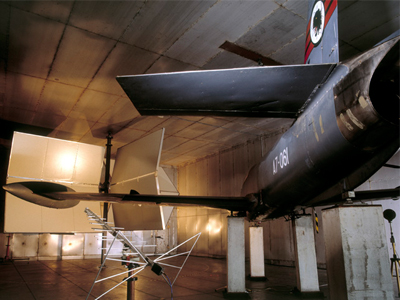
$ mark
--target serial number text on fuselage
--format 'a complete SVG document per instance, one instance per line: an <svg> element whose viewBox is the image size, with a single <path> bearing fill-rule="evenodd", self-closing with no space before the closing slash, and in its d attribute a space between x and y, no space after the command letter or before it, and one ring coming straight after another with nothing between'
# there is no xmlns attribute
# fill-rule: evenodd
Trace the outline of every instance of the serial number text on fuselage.
<svg viewBox="0 0 400 300"><path fill-rule="evenodd" d="M282 169L288 165L289 165L289 158L288 151L288 147L286 147L283 151L279 153L279 155L274 158L273 161L273 175L277 174L277 173L279 169Z"/></svg>

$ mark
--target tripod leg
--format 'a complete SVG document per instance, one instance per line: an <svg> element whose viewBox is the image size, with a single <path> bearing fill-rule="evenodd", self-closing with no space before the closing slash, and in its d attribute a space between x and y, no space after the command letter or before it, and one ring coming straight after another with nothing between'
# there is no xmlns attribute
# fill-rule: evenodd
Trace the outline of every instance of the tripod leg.
<svg viewBox="0 0 400 300"><path fill-rule="evenodd" d="M394 266L394 262L391 258L391 269L390 273L391 271L391 275L393 278L393 270Z"/></svg>
<svg viewBox="0 0 400 300"><path fill-rule="evenodd" d="M394 262L395 266L396 277L397 281L398 295L400 298L400 284L399 271L400 263L398 259L397 258ZM393 264L392 265L393 267Z"/></svg>

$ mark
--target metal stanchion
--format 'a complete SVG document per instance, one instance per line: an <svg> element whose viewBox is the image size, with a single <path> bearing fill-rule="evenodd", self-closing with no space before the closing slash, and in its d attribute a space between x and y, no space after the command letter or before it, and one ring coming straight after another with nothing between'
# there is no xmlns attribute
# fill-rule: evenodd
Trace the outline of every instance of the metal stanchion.
<svg viewBox="0 0 400 300"><path fill-rule="evenodd" d="M111 151L112 143L111 145L112 136L110 131L107 136L106 153L105 177L105 179L104 183L100 186L99 191L108 194L109 190L110 180L110 169ZM107 244L106 240L107 232L103 232L102 235L102 239L101 260L101 264L103 264L104 259L104 255L106 248ZM103 211L103 218L106 223L108 219L108 212L109 204L106 202L104 202Z"/></svg>
<svg viewBox="0 0 400 300"><path fill-rule="evenodd" d="M391 275L397 279L398 295L400 298L400 282L399 273L400 263L400 259L397 255L395 245L395 239L393 235L392 227L391 223L394 218L396 217L396 213L392 210L390 209L386 209L383 214L384 214L384 218L388 220L390 227L391 236L390 239L392 245L393 253L393 257L389 260L391 260ZM393 269L395 269L395 275L393 275Z"/></svg>

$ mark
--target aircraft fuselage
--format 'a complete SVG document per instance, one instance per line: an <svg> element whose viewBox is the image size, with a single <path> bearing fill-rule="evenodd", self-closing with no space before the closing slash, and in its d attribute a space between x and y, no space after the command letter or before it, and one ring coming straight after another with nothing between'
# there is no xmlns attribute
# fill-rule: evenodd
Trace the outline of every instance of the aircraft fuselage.
<svg viewBox="0 0 400 300"><path fill-rule="evenodd" d="M342 182L342 192L353 189L369 178L385 162L396 152L399 146L399 100L398 96L399 84L399 70L398 61L399 37L372 49L353 59L337 65L322 84L317 86L308 100L303 112L288 131L284 133L271 151L256 165L251 169L242 189L242 195L254 194L258 200L258 207L249 215L250 219L258 218L275 217L288 213L297 207L320 204L314 198L339 182ZM345 180L356 171L350 180ZM380 165L373 162L377 160L381 161Z"/></svg>

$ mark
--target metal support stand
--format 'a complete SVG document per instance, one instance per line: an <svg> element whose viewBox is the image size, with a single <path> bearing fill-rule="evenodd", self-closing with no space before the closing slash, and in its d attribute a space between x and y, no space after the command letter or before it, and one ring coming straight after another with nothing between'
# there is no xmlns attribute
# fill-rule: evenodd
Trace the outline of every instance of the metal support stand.
<svg viewBox="0 0 400 300"><path fill-rule="evenodd" d="M10 245L11 233L9 233L7 237L6 251L6 255L5 256L4 261L11 261L10 256L9 258Z"/></svg>
<svg viewBox="0 0 400 300"><path fill-rule="evenodd" d="M85 211L87 214L90 221L93 221L97 223L90 223L103 227L101 228L92 228L110 233L113 237L111 245L108 250L101 265L98 273L94 281L86 299L88 299L93 288L96 283L128 273L128 277L95 299L100 298L125 282L128 282L127 293L127 299L134 299L134 281L138 280L134 276L149 266L156 275L162 276L169 286L171 290L171 297L172 299L173 290L172 288L201 234L199 233L157 258L152 260L136 247L120 230L124 228L117 228L110 225L97 215L93 213L90 209L86 208ZM128 265L128 270L108 277L97 280L101 271L104 266L107 259L120 262L124 265ZM124 257L120 259L107 258L116 239L133 252L128 255L134 255L138 260L133 262L130 258ZM194 241L192 246L189 251L184 252L170 256L170 254L183 245L192 240ZM172 283L166 274L162 265L166 267L170 267L178 271ZM164 262L166 260L179 257L185 258L183 262L180 266L175 263L168 264Z"/></svg>
<svg viewBox="0 0 400 300"><path fill-rule="evenodd" d="M135 281L139 280L138 279L138 278L133 276L133 270L138 267L140 266L138 265L133 263L129 263L128 268L129 269L127 283L127 300L135 300Z"/></svg>
<svg viewBox="0 0 400 300"><path fill-rule="evenodd" d="M111 151L112 143L111 145L112 136L110 131L107 136L106 153L105 175L105 179L104 183L100 186L100 192L102 192L108 194L109 190L110 180L110 169ZM101 264L103 264L104 258L104 254L106 247L106 240L107 232L103 232L102 235L102 239L101 260ZM104 202L103 211L103 218L106 223L108 219L108 209L109 204L106 202Z"/></svg>
<svg viewBox="0 0 400 300"><path fill-rule="evenodd" d="M400 263L400 259L397 255L395 247L395 240L393 235L391 223L390 224L391 233L391 237L390 239L392 244L393 250L393 257L389 260L391 260L391 273L393 277L396 277L397 281L398 295L400 298L400 280L399 273ZM395 269L395 276L393 276L393 269Z"/></svg>
<svg viewBox="0 0 400 300"><path fill-rule="evenodd" d="M385 219L387 219L389 223L390 227L390 235L391 233L390 241L392 245L393 252L393 256L394 257L390 258L391 262L391 273L392 277L396 277L397 281L398 295L400 298L400 280L399 273L400 263L400 259L397 255L395 244L395 240L392 229L392 220L396 217L396 213L392 210L390 209L386 209L383 214ZM395 269L395 275L393 275L393 269Z"/></svg>

